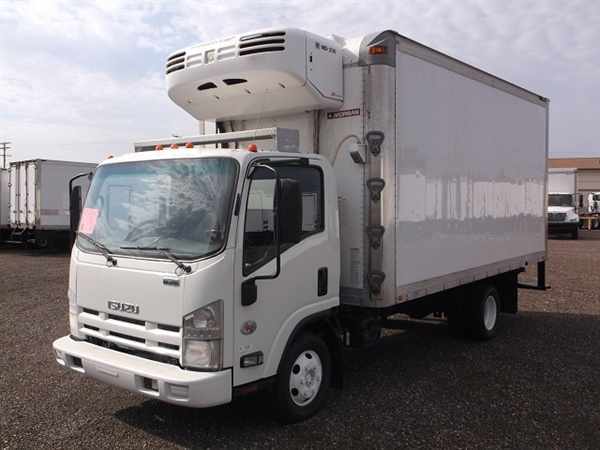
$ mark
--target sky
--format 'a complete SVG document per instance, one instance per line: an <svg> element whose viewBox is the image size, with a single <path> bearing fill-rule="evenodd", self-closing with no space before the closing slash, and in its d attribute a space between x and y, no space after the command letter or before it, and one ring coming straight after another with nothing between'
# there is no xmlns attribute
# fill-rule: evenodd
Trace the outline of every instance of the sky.
<svg viewBox="0 0 600 450"><path fill-rule="evenodd" d="M295 26L326 36L334 34L350 38L385 29L391 29L427 45L550 98L550 151L553 156L600 155L600 0L381 0L377 2L328 0L266 1L118 0L0 0L0 141L12 141L12 160L43 158L98 162L109 155L130 152L134 141L175 135L197 134L197 123L167 98L164 80L164 64L168 53L191 44L271 26Z"/></svg>

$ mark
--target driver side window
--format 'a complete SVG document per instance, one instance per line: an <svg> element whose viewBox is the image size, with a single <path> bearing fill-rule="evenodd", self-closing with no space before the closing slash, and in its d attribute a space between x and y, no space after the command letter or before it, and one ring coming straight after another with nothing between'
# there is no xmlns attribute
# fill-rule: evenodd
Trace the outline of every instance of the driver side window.
<svg viewBox="0 0 600 450"><path fill-rule="evenodd" d="M275 207L278 211L280 249L282 253L311 235L322 232L324 227L323 175L321 169L315 166L285 165L274 165L280 175L281 199L277 198L275 177L269 170L256 168L250 183L245 220L243 258L243 275L246 276L276 257L276 240Z"/></svg>
<svg viewBox="0 0 600 450"><path fill-rule="evenodd" d="M271 179L253 179L251 182L248 198L245 222L244 245L243 270L244 276L252 272L275 256L275 235L274 212L274 205L276 190L276 182L274 178Z"/></svg>

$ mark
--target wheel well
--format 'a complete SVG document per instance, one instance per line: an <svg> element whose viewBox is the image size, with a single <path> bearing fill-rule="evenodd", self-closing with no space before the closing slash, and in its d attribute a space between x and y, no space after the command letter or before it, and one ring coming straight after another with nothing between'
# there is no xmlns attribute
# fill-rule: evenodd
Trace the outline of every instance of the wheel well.
<svg viewBox="0 0 600 450"><path fill-rule="evenodd" d="M294 341L301 335L305 333L311 333L321 337L327 346L331 354L332 366L332 387L341 388L343 383L343 358L341 338L341 327L337 315L337 308L330 310L321 312L305 318L296 325L287 342L281 359L280 364L286 354Z"/></svg>

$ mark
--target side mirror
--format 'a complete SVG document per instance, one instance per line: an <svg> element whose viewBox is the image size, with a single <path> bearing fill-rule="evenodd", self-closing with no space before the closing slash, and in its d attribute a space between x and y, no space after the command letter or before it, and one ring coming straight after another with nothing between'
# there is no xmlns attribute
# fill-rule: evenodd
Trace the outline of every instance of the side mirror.
<svg viewBox="0 0 600 450"><path fill-rule="evenodd" d="M74 186L70 193L70 229L72 234L74 235L78 229L81 213L81 199L82 201L81 192L81 186Z"/></svg>
<svg viewBox="0 0 600 450"><path fill-rule="evenodd" d="M91 172L81 173L71 178L68 185L70 222L71 241L71 245L73 245L78 227L81 213L82 197L81 186L73 186L73 183L78 179L87 176L90 181L93 175L92 171Z"/></svg>

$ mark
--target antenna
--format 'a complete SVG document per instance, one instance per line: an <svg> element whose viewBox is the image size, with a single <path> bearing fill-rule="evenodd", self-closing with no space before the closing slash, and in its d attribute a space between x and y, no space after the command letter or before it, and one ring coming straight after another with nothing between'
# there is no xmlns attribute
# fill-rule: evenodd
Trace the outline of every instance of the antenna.
<svg viewBox="0 0 600 450"><path fill-rule="evenodd" d="M6 159L7 157L11 157L12 155L7 154L8 150L10 150L10 146L11 142L0 142L0 154L1 152L3 162L2 167L4 170L6 167Z"/></svg>

